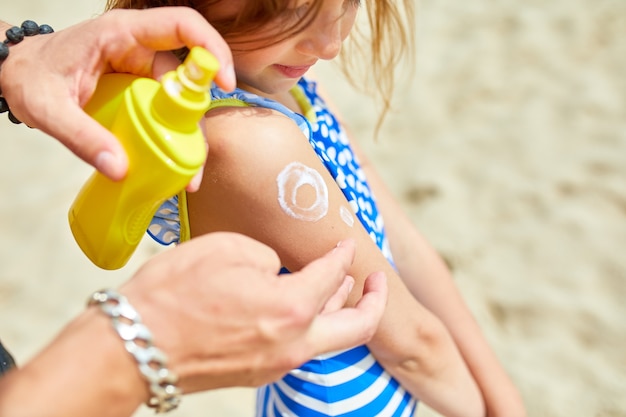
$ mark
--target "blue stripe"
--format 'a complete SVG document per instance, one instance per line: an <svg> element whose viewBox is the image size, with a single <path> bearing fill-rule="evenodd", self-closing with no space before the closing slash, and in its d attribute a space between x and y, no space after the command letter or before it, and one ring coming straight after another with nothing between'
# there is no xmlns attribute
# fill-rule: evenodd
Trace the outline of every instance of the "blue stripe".
<svg viewBox="0 0 626 417"><path fill-rule="evenodd" d="M266 406L268 404L270 392L270 385L260 387L257 391L256 405L256 417L267 417Z"/></svg>
<svg viewBox="0 0 626 417"><path fill-rule="evenodd" d="M285 405L295 416L318 417L326 417L330 415L330 414L321 413L309 408L302 405L298 403L293 400L287 395L277 386L273 384L273 388L274 388ZM276 406L274 405L277 415L281 415L276 408Z"/></svg>
<svg viewBox="0 0 626 417"><path fill-rule="evenodd" d="M341 384L330 386L330 387L301 379L296 376L289 374L284 377L283 381L296 391L320 400L321 401L333 403L339 401L355 396L373 384L380 376L385 371L378 363L374 363L368 370L361 375L353 379Z"/></svg>
<svg viewBox="0 0 626 417"><path fill-rule="evenodd" d="M327 414L316 411L294 401L277 386L272 386L276 391L283 402L293 415L300 417L326 417L330 416L343 417L364 417L375 416L381 413L383 409L387 406L394 394L398 388L398 383L392 378L387 386L377 397L372 399L368 404L360 408L341 414ZM400 416L407 407L411 407L411 396L407 393L394 411L393 416ZM328 404L332 408L332 401ZM414 408L410 411L414 412Z"/></svg>
<svg viewBox="0 0 626 417"><path fill-rule="evenodd" d="M274 416L280 416L285 417L289 415L282 414L278 409L276 405L274 404L273 408L274 412ZM295 416L297 416L296 414Z"/></svg>
<svg viewBox="0 0 626 417"><path fill-rule="evenodd" d="M365 344L343 352L335 356L323 360L317 359L313 359L303 365L299 368L305 371L318 373L321 374L329 374L345 368L350 365L353 365L362 360L371 353Z"/></svg>
<svg viewBox="0 0 626 417"><path fill-rule="evenodd" d="M354 417L377 416L385 408L398 388L398 383L392 378L385 389L375 398L365 406L350 412L342 414L341 417ZM397 408L394 414L400 411L400 415L407 405L403 400Z"/></svg>
<svg viewBox="0 0 626 417"><path fill-rule="evenodd" d="M411 410L411 414L412 416L415 412L417 407L417 401L413 399L410 393L406 391L400 404L401 406L396 410L392 416L393 417L401 417L402 414L407 407Z"/></svg>

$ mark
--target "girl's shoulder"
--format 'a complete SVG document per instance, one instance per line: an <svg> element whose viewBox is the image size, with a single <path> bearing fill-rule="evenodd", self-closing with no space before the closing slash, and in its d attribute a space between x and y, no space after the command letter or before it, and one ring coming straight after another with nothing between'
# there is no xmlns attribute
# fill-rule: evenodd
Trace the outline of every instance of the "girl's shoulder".
<svg viewBox="0 0 626 417"><path fill-rule="evenodd" d="M298 158L303 153L310 154L312 151L308 141L311 131L311 125L304 116L275 101L240 90L228 93L218 90L213 90L211 108L207 113L203 122L211 156L247 162L255 165L264 164L272 164L284 158Z"/></svg>
<svg viewBox="0 0 626 417"><path fill-rule="evenodd" d="M189 194L189 214L193 234L207 233L219 230L231 230L248 235L274 248L288 269L298 269L336 244L350 226L339 216L325 216L329 210L333 213L350 212L343 196L336 187L333 179L312 147L307 136L293 118L278 109L238 103L232 101L209 110L204 120L209 149L203 180L199 192ZM294 245L293 242L306 242L306 245Z"/></svg>
<svg viewBox="0 0 626 417"><path fill-rule="evenodd" d="M297 124L290 118L284 114L273 109L258 107L225 106L212 109L204 118L204 127L210 151L215 156L216 152L224 153L236 152L231 156L239 159L248 157L260 162L265 155L271 160L280 153L287 153L292 152L299 148L310 151L310 147L306 136Z"/></svg>

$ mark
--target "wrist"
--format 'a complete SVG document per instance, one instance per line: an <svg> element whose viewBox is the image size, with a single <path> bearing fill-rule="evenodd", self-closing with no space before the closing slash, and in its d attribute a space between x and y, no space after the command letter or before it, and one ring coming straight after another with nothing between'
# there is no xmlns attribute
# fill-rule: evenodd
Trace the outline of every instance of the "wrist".
<svg viewBox="0 0 626 417"><path fill-rule="evenodd" d="M10 29L10 28L14 26L2 21L0 21L0 37L3 39L0 39L0 41L5 38L4 35L6 31ZM0 60L0 70L4 61ZM1 87L1 83L0 86Z"/></svg>
<svg viewBox="0 0 626 417"><path fill-rule="evenodd" d="M94 403L107 404L107 408L116 403L116 411L112 409L106 415L129 415L150 397L147 385L139 372L135 362L125 349L118 336L111 326L109 319L96 308L90 307L81 316L69 329L76 333L76 341L68 340L65 344L66 350L76 352L76 346L82 346L87 358L80 362L82 371L88 366L86 374L91 374L90 382L85 381L83 385L87 385L88 398L91 397ZM86 391L82 388L80 392ZM82 415L92 415L83 413Z"/></svg>
<svg viewBox="0 0 626 417"><path fill-rule="evenodd" d="M126 351L112 328L108 319L95 308L89 308L65 328L56 339L26 365L13 371L0 380L0 415L23 417L42 415L49 417L65 417L71 415L83 415L93 417L110 417L131 416L140 405L148 399L149 393L145 382L141 376L133 359Z"/></svg>
<svg viewBox="0 0 626 417"><path fill-rule="evenodd" d="M134 358L139 371L147 383L150 391L150 397L146 405L155 409L158 414L176 409L181 401L182 392L177 385L179 377L167 367L167 357L165 353L153 345L153 337L148 327L144 325L139 314L129 302L127 298L111 288L93 293L88 302L89 306L97 305L103 313L110 318L112 326L115 330L128 353Z"/></svg>
<svg viewBox="0 0 626 417"><path fill-rule="evenodd" d="M19 26L13 26L5 30L4 31L5 39L0 42L0 80L2 74L2 64L8 59L10 52L10 47L19 44L26 38L41 34L48 34L54 32L54 31L48 24L40 25L31 20L26 20ZM8 113L9 120L16 124L20 124L21 122L11 111L7 102L2 93L2 82L0 81L0 113Z"/></svg>

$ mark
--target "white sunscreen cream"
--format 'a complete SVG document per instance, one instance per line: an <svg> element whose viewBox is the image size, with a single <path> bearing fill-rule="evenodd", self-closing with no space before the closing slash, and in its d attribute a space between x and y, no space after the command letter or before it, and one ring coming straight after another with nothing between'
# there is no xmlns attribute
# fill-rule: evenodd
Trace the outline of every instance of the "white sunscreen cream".
<svg viewBox="0 0 626 417"><path fill-rule="evenodd" d="M318 221L327 214L329 203L327 187L320 173L313 169L299 162L292 162L285 167L278 175L276 180L278 188L278 201L284 212L295 219L312 222Z"/></svg>

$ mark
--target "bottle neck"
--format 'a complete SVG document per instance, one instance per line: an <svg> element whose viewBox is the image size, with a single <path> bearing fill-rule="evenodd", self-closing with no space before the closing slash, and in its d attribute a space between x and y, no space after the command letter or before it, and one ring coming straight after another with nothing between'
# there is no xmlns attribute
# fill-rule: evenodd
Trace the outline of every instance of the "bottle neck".
<svg viewBox="0 0 626 417"><path fill-rule="evenodd" d="M190 131L198 128L198 123L208 109L210 104L210 96L208 91L201 91L188 88L179 80L175 72L165 73L161 81L161 86L156 93L152 101L152 111L153 115L157 120L171 129L183 131Z"/></svg>

